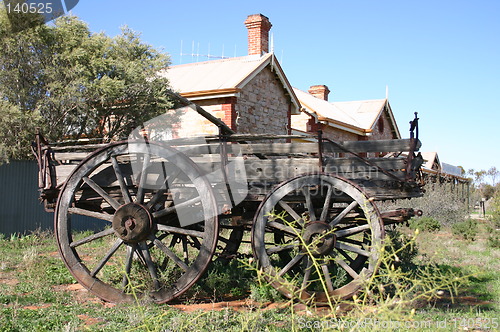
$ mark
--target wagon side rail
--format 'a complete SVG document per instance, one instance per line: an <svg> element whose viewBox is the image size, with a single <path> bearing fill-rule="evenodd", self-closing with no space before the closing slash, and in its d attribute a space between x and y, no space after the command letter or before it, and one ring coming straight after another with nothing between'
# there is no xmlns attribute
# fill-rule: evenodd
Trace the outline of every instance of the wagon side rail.
<svg viewBox="0 0 500 332"><path fill-rule="evenodd" d="M53 152L50 147L48 142L40 132L37 132L35 138L35 142L32 143L32 151L37 162L38 170L38 178L39 198L44 203L44 207L47 212L53 212L57 198L60 190L57 187L57 180L55 167L55 163L53 157Z"/></svg>

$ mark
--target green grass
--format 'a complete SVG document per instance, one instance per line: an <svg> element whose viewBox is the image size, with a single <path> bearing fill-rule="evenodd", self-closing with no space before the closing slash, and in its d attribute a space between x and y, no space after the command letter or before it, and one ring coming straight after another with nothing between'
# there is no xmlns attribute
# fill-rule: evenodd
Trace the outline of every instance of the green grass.
<svg viewBox="0 0 500 332"><path fill-rule="evenodd" d="M298 306L279 298L276 291L258 280L256 271L242 267L240 262L233 260L229 266L215 265L184 299L185 303L194 303L198 297L210 302L238 298L251 298L262 302L279 300L285 304L279 309L262 310L249 306L248 310L241 312L231 310L183 312L169 305L144 304L108 305L90 296L80 298L85 292L69 291L65 285L73 284L74 280L56 253L55 239L48 233L39 233L23 237L2 237L0 243L0 331L74 331L78 330L119 331L313 331L341 329L359 331L395 331L399 330L426 331L432 330L453 331L468 329L494 330L500 316L500 249L488 245L489 232L487 223L480 221L475 241L466 241L452 234L451 229L445 227L436 232L419 232L415 242L410 241L415 231L405 227L398 229L397 248L405 247L383 263L381 273L374 278L374 284L370 285L353 300L338 302L334 310L319 314L312 308ZM450 286L450 278L461 278L456 289Z"/></svg>

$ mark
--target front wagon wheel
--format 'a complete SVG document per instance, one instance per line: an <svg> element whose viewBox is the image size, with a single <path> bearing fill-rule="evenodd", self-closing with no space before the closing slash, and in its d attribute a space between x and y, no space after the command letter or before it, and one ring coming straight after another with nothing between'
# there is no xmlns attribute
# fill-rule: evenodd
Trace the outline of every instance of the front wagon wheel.
<svg viewBox="0 0 500 332"><path fill-rule="evenodd" d="M268 281L277 289L287 297L314 301L318 303L329 303L332 298L338 299L351 297L358 291L364 281L373 274L377 265L384 235L382 220L378 209L357 185L343 178L333 175L318 173L298 176L282 183L272 190L261 204L255 216L252 232L252 242L254 254Z"/></svg>
<svg viewBox="0 0 500 332"><path fill-rule="evenodd" d="M192 286L202 275L211 261L217 241L218 224L215 201L210 184L198 171L197 167L184 155L169 147L157 144L138 141L115 143L95 152L83 161L68 178L60 194L55 215L55 231L61 257L75 278L86 288L97 296L109 302L127 302L143 299L163 303L178 297Z"/></svg>

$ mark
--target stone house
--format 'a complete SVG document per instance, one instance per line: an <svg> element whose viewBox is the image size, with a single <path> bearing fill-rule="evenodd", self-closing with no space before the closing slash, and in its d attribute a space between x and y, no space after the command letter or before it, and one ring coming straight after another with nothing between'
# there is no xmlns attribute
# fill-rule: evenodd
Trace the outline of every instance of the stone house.
<svg viewBox="0 0 500 332"><path fill-rule="evenodd" d="M268 36L271 25L268 18L260 14L248 16L245 24L248 30L248 56L171 66L164 74L168 77L174 90L178 92L184 97L194 102L224 121L230 128L239 133L246 133L291 134L291 115L300 113L300 104L293 89L273 53L269 53ZM193 110L185 108L181 117L180 123L174 127L173 137L184 137L196 134L217 134L217 128Z"/></svg>
<svg viewBox="0 0 500 332"><path fill-rule="evenodd" d="M301 114L292 116L292 127L296 133L314 133L321 129L324 137L338 141L394 139L399 139L401 136L388 100L386 99L339 102L328 102L328 96L330 92L327 86L323 85L311 86L307 93L298 89L294 90L302 105Z"/></svg>

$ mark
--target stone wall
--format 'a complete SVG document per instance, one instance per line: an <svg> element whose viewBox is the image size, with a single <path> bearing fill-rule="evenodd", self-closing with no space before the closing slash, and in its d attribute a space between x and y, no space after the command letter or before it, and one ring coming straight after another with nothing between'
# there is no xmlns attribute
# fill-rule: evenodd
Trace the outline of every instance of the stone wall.
<svg viewBox="0 0 500 332"><path fill-rule="evenodd" d="M326 138L330 139L334 141L356 141L361 140L359 135L328 126L322 125L321 128L323 132L323 137Z"/></svg>
<svg viewBox="0 0 500 332"><path fill-rule="evenodd" d="M291 108L291 102L289 97L285 95L285 91L280 81L268 66L253 78L241 91L236 104L236 127L238 133L267 134L290 134Z"/></svg>
<svg viewBox="0 0 500 332"><path fill-rule="evenodd" d="M369 136L369 140L393 139L392 128L391 124L388 118L387 112L388 111L384 110L372 131L371 136Z"/></svg>

